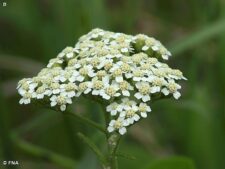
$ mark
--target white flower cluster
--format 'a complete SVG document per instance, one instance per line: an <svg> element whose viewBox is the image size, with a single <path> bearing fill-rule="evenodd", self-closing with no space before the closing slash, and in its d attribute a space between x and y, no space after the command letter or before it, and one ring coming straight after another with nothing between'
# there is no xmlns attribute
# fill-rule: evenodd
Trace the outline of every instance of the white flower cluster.
<svg viewBox="0 0 225 169"><path fill-rule="evenodd" d="M75 47L67 47L55 58L50 60L46 68L42 69L36 77L24 79L19 82L17 87L18 91L21 96L20 104L29 104L34 99L38 100L42 99L48 102L52 107L57 106L61 111L65 111L67 105L72 103L72 99L76 97L83 96L101 99L109 105L105 108L110 114L112 119L108 128L109 132L117 131L121 134L125 133L127 127L135 123L141 118L147 117L147 113L151 111L149 104L150 100L155 97L160 97L170 95L177 99L182 95L178 91L182 87L176 82L185 78L180 70L170 68L167 64L162 62L170 57L171 53L158 41L153 38L141 34L134 36L128 35L121 33L115 33L98 29L94 29L89 33L81 37Z"/></svg>

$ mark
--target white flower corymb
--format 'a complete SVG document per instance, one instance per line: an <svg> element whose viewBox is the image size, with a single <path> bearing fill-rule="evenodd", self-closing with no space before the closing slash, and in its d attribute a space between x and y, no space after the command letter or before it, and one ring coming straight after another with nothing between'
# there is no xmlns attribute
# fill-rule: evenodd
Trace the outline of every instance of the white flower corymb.
<svg viewBox="0 0 225 169"><path fill-rule="evenodd" d="M172 96L177 100L181 95L178 90L182 88L178 83L179 80L187 80L180 70L170 68L164 61L171 57L171 53L157 40L146 35L140 34L134 36L121 33L116 33L99 29L94 29L87 34L80 37L75 47L67 47L54 58L50 60L46 68L43 68L38 75L32 78L27 78L20 81L17 87L18 93L21 95L20 104L28 104L33 100L42 100L48 103L51 107L60 109L62 111L66 111L67 105L72 104L72 100L76 97L84 96L89 99L96 100L100 103L104 103L107 113L109 113L111 122L109 123L108 132L118 132L122 135L126 133L127 127L146 117L151 110L150 106L151 102L154 98L158 98Z"/></svg>

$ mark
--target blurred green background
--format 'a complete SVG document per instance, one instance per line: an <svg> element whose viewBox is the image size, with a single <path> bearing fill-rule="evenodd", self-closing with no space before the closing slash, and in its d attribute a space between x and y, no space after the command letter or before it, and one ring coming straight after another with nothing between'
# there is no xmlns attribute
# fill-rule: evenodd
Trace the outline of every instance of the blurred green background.
<svg viewBox="0 0 225 169"><path fill-rule="evenodd" d="M181 69L189 81L183 82L182 97L178 102L172 99L160 101L152 105L152 112L149 118L132 127L121 143L120 147L123 152L135 156L136 160L119 158L120 169L225 169L225 163L225 77L225 0L106 0L0 0L0 168L37 169L62 169L66 168L83 169L96 169L100 168L96 157L76 135L77 131L81 131L93 139L99 145L103 145L104 137L93 129L80 123L74 119L42 108L36 105L22 106L18 104L19 97L16 91L16 84L19 79L33 76L47 64L48 60L56 56L65 46L74 46L80 36L97 27L112 31L133 34L143 33L154 37L162 42L173 54L169 62L172 67ZM100 109L93 103L81 99L73 105L74 112L87 116L97 121L102 122ZM2 160L19 161L20 165L16 166L2 166ZM2 2L7 2L7 6L3 7Z"/></svg>

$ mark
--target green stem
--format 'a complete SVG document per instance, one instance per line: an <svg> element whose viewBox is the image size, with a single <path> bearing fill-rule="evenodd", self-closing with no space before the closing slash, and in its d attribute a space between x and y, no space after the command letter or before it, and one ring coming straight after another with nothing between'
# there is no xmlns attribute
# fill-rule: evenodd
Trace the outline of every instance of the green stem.
<svg viewBox="0 0 225 169"><path fill-rule="evenodd" d="M106 133L107 133L105 129L103 128L105 127L103 127L97 123L84 117L77 114L78 113L73 113L68 110L64 111L66 112L63 112L64 115L69 115L73 117L76 117L74 118L81 122L97 129L101 132ZM44 103L38 102L36 103L38 103L45 106L45 107L50 109L56 112L58 112L63 113L60 111L58 110L60 109L57 109L50 107L43 102Z"/></svg>
<svg viewBox="0 0 225 169"><path fill-rule="evenodd" d="M108 161L107 166L104 166L104 169L118 169L118 165L116 153L119 145L119 143L121 136L119 134L115 133L110 134L110 132L109 134L107 131L106 136L108 151L107 156ZM105 107L106 106L102 105L102 109L104 114L105 120L105 126L107 130L108 125L110 121L110 117L109 112L106 112Z"/></svg>
<svg viewBox="0 0 225 169"><path fill-rule="evenodd" d="M107 142L109 150L109 154L108 158L109 162L109 168L112 169L118 169L118 165L116 153L119 145L120 138L121 138L119 134L117 134L113 133L115 134L111 134L109 138L108 137Z"/></svg>
<svg viewBox="0 0 225 169"><path fill-rule="evenodd" d="M106 134L107 132L106 131L102 126L95 122L86 118L75 113L74 113L67 111L63 114L68 115L69 115L76 118L78 120L84 123L84 124L88 124L88 125L93 127Z"/></svg>

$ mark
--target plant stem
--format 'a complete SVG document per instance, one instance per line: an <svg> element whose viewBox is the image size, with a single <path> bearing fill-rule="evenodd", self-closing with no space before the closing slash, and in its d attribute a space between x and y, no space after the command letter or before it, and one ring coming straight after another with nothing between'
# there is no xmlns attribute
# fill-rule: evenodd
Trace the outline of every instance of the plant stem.
<svg viewBox="0 0 225 169"><path fill-rule="evenodd" d="M115 134L110 135L110 136L107 140L109 155L108 153L109 157L108 156L109 163L109 169L118 169L117 157L116 154L120 139L120 136L119 135L114 133Z"/></svg>
<svg viewBox="0 0 225 169"><path fill-rule="evenodd" d="M107 157L108 161L107 166L103 166L104 169L118 169L118 165L116 153L119 145L119 143L121 136L119 134L115 133L109 134L111 133L106 132L106 138L108 150ZM110 121L110 117L108 112L105 111L105 107L106 106L102 105L102 109L104 113L105 121L105 125L106 131L108 126L108 125Z"/></svg>
<svg viewBox="0 0 225 169"><path fill-rule="evenodd" d="M45 107L50 109L56 112L59 112L64 114L65 115L69 115L73 117L77 120L92 127L97 129L101 132L103 133L107 133L105 129L103 128L105 127L103 127L97 123L91 120L89 120L89 119L79 115L79 114L71 112L68 110L67 110L64 112L63 112L58 109L53 108L43 103L38 103L40 104L45 106Z"/></svg>
<svg viewBox="0 0 225 169"><path fill-rule="evenodd" d="M88 125L93 127L106 134L107 132L106 131L102 126L95 122L79 115L78 114L67 111L63 114L68 115L70 115L74 117L78 120L84 123L84 124L88 124Z"/></svg>

